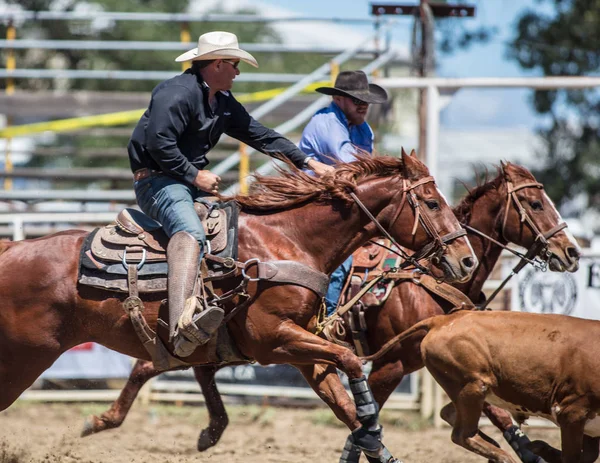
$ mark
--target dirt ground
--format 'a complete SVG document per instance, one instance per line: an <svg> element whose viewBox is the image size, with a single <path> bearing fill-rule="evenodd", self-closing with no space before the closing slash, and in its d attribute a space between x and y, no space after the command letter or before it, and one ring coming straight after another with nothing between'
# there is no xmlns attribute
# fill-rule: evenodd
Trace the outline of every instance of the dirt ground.
<svg viewBox="0 0 600 463"><path fill-rule="evenodd" d="M196 452L196 440L201 429L207 423L207 415L203 406L147 405L135 404L129 416L121 428L84 438L79 437L84 418L91 413L98 414L107 407L102 404L42 404L19 402L0 414L0 463L147 463L235 462L254 463L337 462L348 431L339 426L328 409L295 409L265 406L228 405L230 424L218 446L203 453ZM384 426L384 441L393 454L407 463L422 463L485 462L483 458L470 453L450 442L450 428L435 429L420 420L417 414L383 410L381 420ZM546 440L554 445L558 445L558 430L526 428L526 432L533 438ZM507 448L498 431L486 426L485 431Z"/></svg>

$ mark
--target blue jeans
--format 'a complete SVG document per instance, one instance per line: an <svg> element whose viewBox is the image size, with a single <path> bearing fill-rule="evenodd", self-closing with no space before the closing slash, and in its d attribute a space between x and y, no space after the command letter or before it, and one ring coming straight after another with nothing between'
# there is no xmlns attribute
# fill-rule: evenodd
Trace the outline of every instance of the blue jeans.
<svg viewBox="0 0 600 463"><path fill-rule="evenodd" d="M343 289L344 284L351 270L353 260L352 255L341 264L331 275L327 292L325 296L326 310L327 317L335 311Z"/></svg>
<svg viewBox="0 0 600 463"><path fill-rule="evenodd" d="M169 238L179 231L185 231L191 234L198 242L203 253L206 237L202 224L194 208L194 202L196 198L210 195L194 187L180 182L166 175L156 175L141 180L134 183L134 188L137 201L142 211L147 215L160 223Z"/></svg>

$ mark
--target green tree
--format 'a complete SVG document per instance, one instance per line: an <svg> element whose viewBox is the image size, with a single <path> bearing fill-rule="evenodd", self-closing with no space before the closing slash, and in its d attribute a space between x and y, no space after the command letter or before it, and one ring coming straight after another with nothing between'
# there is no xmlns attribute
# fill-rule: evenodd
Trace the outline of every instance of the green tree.
<svg viewBox="0 0 600 463"><path fill-rule="evenodd" d="M27 69L48 69L53 68L99 70L173 71L174 75L181 70L181 64L173 62L178 51L82 50L31 50L15 50L17 67ZM177 22L125 21L89 21L29 20L17 25L17 38L22 39L136 41L180 41L181 24ZM17 79L16 85L19 90L51 90L58 86L64 90L124 91L150 92L159 81L102 79L78 79L59 82L49 79ZM92 2L81 0L65 0L60 3L62 11L89 9L96 11L149 13L183 13L187 11L189 0L99 0ZM211 30L226 30L235 33L241 43L281 43L281 39L268 23L257 21L233 23L213 22L195 22L188 24L192 42L188 48L194 48L198 35ZM242 72L284 73L310 73L330 58L319 54L253 53L261 65L258 71L248 65L242 65ZM34 157L27 165L33 167L45 166L76 167L128 167L128 158L88 158L76 155L57 157ZM119 135L98 137L79 133L79 137L61 133L52 145L62 147L70 147L70 151L77 153L77 149L125 147L129 136ZM45 0L4 0L8 3L17 4L27 11L49 11L52 2ZM235 93L252 92L281 86L281 83L239 82L235 86ZM258 14L254 9L240 9L235 14ZM6 24L0 24L0 36L6 36ZM72 182L62 181L60 186L73 187ZM224 13L222 9L216 8L210 13Z"/></svg>
<svg viewBox="0 0 600 463"><path fill-rule="evenodd" d="M540 114L548 117L549 123L538 131L545 141L545 152L541 153L545 161L544 165L534 173L544 183L553 198L557 198L560 205L583 194L588 200L585 208L590 207L600 210L600 94L597 89L534 91L532 101L533 107ZM597 74L600 62L600 0L543 0L538 3L553 4L554 10L550 15L539 9L526 12L518 20L515 36L510 45L509 55L525 69L537 71L546 76L577 76Z"/></svg>

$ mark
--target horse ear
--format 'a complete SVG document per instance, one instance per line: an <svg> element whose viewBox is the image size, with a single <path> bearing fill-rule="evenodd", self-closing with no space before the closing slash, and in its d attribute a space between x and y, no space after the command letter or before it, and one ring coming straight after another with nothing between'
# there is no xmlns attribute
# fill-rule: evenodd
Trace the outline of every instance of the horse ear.
<svg viewBox="0 0 600 463"><path fill-rule="evenodd" d="M508 173L508 168L511 166L510 162L506 162L502 160L501 159L500 163L503 175L504 175L505 179L509 181L511 180L510 175L509 171Z"/></svg>
<svg viewBox="0 0 600 463"><path fill-rule="evenodd" d="M402 154L402 168L403 174L405 178L410 179L418 175L419 168L418 167L418 159L415 157L406 153L403 149Z"/></svg>
<svg viewBox="0 0 600 463"><path fill-rule="evenodd" d="M414 157L418 157L417 156L415 149L412 149L410 155L410 156Z"/></svg>

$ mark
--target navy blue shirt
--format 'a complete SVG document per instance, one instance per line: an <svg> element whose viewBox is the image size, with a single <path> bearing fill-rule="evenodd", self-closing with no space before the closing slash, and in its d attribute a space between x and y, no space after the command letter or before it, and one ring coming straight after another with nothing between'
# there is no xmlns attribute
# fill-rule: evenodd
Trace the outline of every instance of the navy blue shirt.
<svg viewBox="0 0 600 463"><path fill-rule="evenodd" d="M296 145L280 134L262 125L249 115L245 109L233 96L230 92L221 91L216 93L217 107L213 112L208 102L209 88L202 78L194 74L189 69L183 73L161 83L153 90L149 106L137 124L128 145L130 164L132 171L145 168L161 171L170 176L188 184L192 184L199 170L203 169L210 163L206 155L216 144L223 132L268 155L282 154L288 158L298 167L302 167L306 156Z"/></svg>

